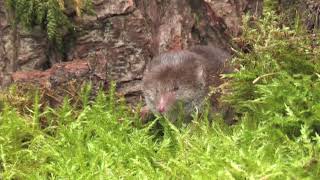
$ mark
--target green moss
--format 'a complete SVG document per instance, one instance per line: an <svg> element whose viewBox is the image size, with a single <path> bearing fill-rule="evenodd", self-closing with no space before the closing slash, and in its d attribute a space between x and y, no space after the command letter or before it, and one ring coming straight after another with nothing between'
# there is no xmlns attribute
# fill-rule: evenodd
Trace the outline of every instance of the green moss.
<svg viewBox="0 0 320 180"><path fill-rule="evenodd" d="M79 179L98 179L107 177L111 179L130 178L165 179L169 178L224 179L240 179L249 178L256 179L265 178L274 179L307 177L314 178L319 177L320 170L318 162L320 146L320 137L310 138L310 130L304 125L300 131L301 137L292 139L288 138L279 128L271 128L266 125L260 125L256 128L248 128L248 122L244 122L238 125L230 127L217 123L210 125L200 119L187 126L177 129L168 121L164 119L158 119L140 128L132 126L135 117L127 107L114 101L111 94L106 95L101 91L95 101L89 106L85 106L79 111L75 111L66 100L60 109L47 109L44 113L38 114L34 110L31 116L18 115L13 108L6 106L0 116L0 165L1 179L32 179L36 178ZM43 129L33 123L35 118L44 118L57 122ZM158 120L163 127L161 138L155 137L151 130ZM245 117L243 121L248 121Z"/></svg>
<svg viewBox="0 0 320 180"><path fill-rule="evenodd" d="M269 11L264 14L264 18L255 23L254 29L249 27L247 22L244 23L245 32L242 38L246 43L253 47L251 53L241 53L234 59L234 63L242 65L238 72L230 75L231 79L230 85L234 91L226 98L241 112L245 112L248 119L252 118L260 123L268 124L271 127L278 126L286 132L294 131L298 127L305 126L316 127L320 122L318 111L315 111L319 105L320 84L319 73L320 55L318 50L313 47L311 35L302 30L298 32L289 27L285 27L279 23L278 17L274 16L275 12ZM317 129L312 130L317 131Z"/></svg>

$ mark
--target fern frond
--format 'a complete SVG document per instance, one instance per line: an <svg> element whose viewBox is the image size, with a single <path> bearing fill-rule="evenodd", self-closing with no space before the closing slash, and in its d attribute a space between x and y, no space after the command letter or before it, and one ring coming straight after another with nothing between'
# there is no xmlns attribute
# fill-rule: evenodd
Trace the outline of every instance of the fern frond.
<svg viewBox="0 0 320 180"><path fill-rule="evenodd" d="M66 12L65 5L69 0L6 0L5 4L7 9L14 13L15 17L15 21L20 24L27 29L32 29L35 25L40 25L47 35L49 40L53 43L61 47L63 36L66 32L71 31L73 26L71 21L68 18ZM77 15L77 16L81 16L85 6L90 7L91 0L72 0L73 8Z"/></svg>

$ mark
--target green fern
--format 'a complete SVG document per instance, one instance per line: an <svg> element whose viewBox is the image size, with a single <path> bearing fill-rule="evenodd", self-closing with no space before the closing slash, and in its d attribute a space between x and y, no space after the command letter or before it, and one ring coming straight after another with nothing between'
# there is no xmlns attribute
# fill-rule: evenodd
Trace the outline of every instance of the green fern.
<svg viewBox="0 0 320 180"><path fill-rule="evenodd" d="M72 22L68 18L68 17L65 13L65 9L64 4L69 3L73 4L72 9L76 11L79 16L82 14L77 12L93 12L89 9L91 6L91 0L73 0L70 2L68 2L72 0L6 0L6 6L8 10L14 13L15 18L13 19L15 23L23 25L27 30L31 30L34 26L40 25L43 30L45 31L50 42L59 46L61 46L63 37L67 32L72 32L74 28Z"/></svg>

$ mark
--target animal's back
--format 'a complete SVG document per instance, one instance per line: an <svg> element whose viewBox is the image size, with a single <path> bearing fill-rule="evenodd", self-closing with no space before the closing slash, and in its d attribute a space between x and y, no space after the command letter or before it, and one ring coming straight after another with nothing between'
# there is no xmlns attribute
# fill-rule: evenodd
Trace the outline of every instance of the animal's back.
<svg viewBox="0 0 320 180"><path fill-rule="evenodd" d="M206 68L206 70L209 75L213 75L225 73L229 73L232 71L230 67L228 65L231 54L227 51L220 48L215 47L211 46L195 46L191 48L190 47L190 51L199 55L203 57L203 62L201 62Z"/></svg>

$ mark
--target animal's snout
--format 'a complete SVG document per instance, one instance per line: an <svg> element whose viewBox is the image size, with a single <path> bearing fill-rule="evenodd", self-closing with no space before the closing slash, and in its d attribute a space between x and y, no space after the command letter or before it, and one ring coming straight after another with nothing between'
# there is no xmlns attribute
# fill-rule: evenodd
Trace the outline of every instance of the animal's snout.
<svg viewBox="0 0 320 180"><path fill-rule="evenodd" d="M160 101L159 99L159 103L157 107L157 111L160 113L164 113L165 111L165 107L167 104L167 98L165 96L161 96Z"/></svg>
<svg viewBox="0 0 320 180"><path fill-rule="evenodd" d="M158 105L157 110L159 113L164 113L165 111L165 107L163 106L159 106Z"/></svg>
<svg viewBox="0 0 320 180"><path fill-rule="evenodd" d="M170 92L168 93L166 93L162 95L161 96L158 103L157 107L157 111L162 114L163 113L164 113L171 107L175 100L175 94Z"/></svg>

